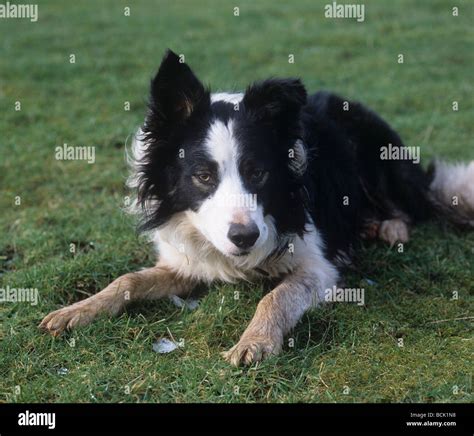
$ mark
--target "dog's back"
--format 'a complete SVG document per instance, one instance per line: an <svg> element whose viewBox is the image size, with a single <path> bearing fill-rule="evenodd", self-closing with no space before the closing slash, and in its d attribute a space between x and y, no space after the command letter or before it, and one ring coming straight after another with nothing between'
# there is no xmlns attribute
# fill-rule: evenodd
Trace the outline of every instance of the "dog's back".
<svg viewBox="0 0 474 436"><path fill-rule="evenodd" d="M351 251L352 244L360 237L368 236L371 230L373 236L377 236L384 221L395 220L396 226L408 226L436 216L445 218L459 225L474 226L474 163L466 165L435 164L429 172L421 166L417 148L406 147L397 133L379 116L359 103L348 101L336 95L323 91L309 96L308 101L302 112L302 121L304 128L304 141L308 149L309 169L306 182L310 196L316 225L323 231L327 245L327 254L332 258L342 251ZM390 244L403 235L392 232Z"/></svg>

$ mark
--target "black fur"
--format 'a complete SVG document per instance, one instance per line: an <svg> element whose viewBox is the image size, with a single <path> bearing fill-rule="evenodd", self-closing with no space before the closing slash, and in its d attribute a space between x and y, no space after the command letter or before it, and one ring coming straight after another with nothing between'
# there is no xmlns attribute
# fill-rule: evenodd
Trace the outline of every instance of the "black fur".
<svg viewBox="0 0 474 436"><path fill-rule="evenodd" d="M181 62L176 54L169 50L164 56L159 71L151 83L149 110L143 129L148 146L144 161L139 169L140 182L138 192L139 202L144 206L151 201L158 201L160 206L150 210L144 207L147 214L140 228L147 230L164 224L173 214L191 208L196 208L199 204L210 192L202 192L193 185L188 183L188 179L194 168L207 164L210 159L200 145L205 136L209 123L210 92L205 88L186 64ZM186 159L180 159L180 152L184 152Z"/></svg>
<svg viewBox="0 0 474 436"><path fill-rule="evenodd" d="M269 180L262 189L255 188L248 184L246 186L250 193L256 193L264 206L265 213L274 216L279 234L293 233L302 234L308 221L303 178L294 176L289 169L289 150L293 148L296 141L302 138L302 127L300 121L301 110L306 102L306 91L300 81L296 79L271 79L253 85L247 89L242 103L242 107L234 118L236 135L242 148L241 167L250 166L264 167L269 172Z"/></svg>
<svg viewBox="0 0 474 436"><path fill-rule="evenodd" d="M406 160L380 160L380 148L390 143L395 147L404 146L399 136L388 124L377 115L359 103L349 102L348 110L344 110L344 100L336 95L325 92L320 92L311 96L303 111L304 140L310 150L311 162L306 183L311 187L313 212L317 226L323 231L327 245L327 253L331 258L340 250L348 252L357 240L367 220L384 220L396 217L401 212L414 221L424 220L433 215L433 206L429 199L429 178L420 165ZM344 204L344 199L348 199L348 204Z"/></svg>

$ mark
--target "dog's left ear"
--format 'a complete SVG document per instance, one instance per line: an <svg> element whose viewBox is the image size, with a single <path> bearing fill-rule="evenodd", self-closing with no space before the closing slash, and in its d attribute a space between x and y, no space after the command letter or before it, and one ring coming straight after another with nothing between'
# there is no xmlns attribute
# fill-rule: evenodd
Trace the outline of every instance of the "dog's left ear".
<svg viewBox="0 0 474 436"><path fill-rule="evenodd" d="M150 101L150 117L153 117L153 122L159 131L157 133L161 136L170 129L176 128L183 123L202 105L209 104L209 93L184 61L182 57L170 50L167 50L162 61L158 72L151 82Z"/></svg>
<svg viewBox="0 0 474 436"><path fill-rule="evenodd" d="M298 118L300 108L306 103L307 95L306 90L300 79L271 79L253 84L246 91L243 101L244 107L259 121L276 121L284 117L291 119L287 121Z"/></svg>

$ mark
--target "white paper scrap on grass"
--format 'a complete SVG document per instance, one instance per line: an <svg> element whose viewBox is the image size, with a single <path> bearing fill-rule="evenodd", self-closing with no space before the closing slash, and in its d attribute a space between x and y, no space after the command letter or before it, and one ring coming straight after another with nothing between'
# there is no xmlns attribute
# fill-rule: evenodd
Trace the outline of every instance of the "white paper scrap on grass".
<svg viewBox="0 0 474 436"><path fill-rule="evenodd" d="M190 310L192 310L196 309L199 305L199 301L195 299L189 299L185 300L175 295L171 295L170 298L173 303L178 307L180 308L185 307Z"/></svg>
<svg viewBox="0 0 474 436"><path fill-rule="evenodd" d="M169 353L175 350L178 346L176 343L166 338L161 338L161 339L154 343L153 344L153 350L154 352L162 354Z"/></svg>

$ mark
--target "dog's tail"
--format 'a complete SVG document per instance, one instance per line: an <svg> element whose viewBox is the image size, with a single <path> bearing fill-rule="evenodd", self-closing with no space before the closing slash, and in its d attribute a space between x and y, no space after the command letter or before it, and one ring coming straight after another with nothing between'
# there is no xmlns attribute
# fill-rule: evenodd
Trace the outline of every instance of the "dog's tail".
<svg viewBox="0 0 474 436"><path fill-rule="evenodd" d="M428 172L430 178L429 193L429 199L433 205L437 214L447 219L454 224L463 227L474 228L474 161L467 163L450 164L436 160L429 165Z"/></svg>

